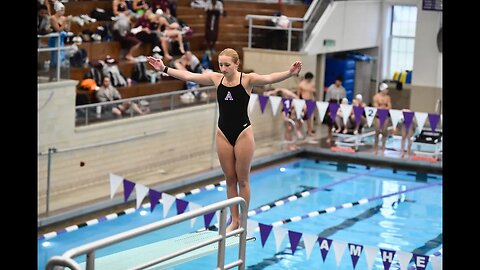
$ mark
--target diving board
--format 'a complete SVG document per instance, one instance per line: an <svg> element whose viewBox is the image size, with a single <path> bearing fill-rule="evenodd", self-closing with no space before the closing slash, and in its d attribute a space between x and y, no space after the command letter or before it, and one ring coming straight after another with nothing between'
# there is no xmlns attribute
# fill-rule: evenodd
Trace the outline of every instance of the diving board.
<svg viewBox="0 0 480 270"><path fill-rule="evenodd" d="M121 251L113 254L101 257L97 257L95 261L95 270L120 270L129 269L137 265L142 262L154 260L155 259L189 247L198 243L215 238L219 233L216 231L205 230L198 232L190 233L176 237L164 240L130 249ZM211 244L171 259L144 269L153 270L167 269L171 267L217 252L218 247L218 243ZM239 245L239 237L234 236L226 239L225 247L228 248L234 247ZM247 243L253 242L256 238L247 236ZM85 269L85 262L79 264Z"/></svg>
<svg viewBox="0 0 480 270"><path fill-rule="evenodd" d="M63 266L73 270L85 270L103 269L107 270L124 269L165 269L174 265L182 263L216 252L217 256L217 270L229 269L238 266L238 270L245 270L246 243L256 239L247 236L247 206L245 200L240 197L234 197L229 199L215 203L158 221L135 228L69 249L62 256L54 255L47 261L46 270L54 270L58 266ZM220 213L218 232L208 230L195 232L130 249L123 250L119 252L98 258L94 258L96 250L163 228L200 216L216 212ZM238 205L240 209L240 223L238 228L226 234L227 210L233 205ZM238 245L238 259L225 265L225 248ZM85 255L86 261L81 265L72 258Z"/></svg>

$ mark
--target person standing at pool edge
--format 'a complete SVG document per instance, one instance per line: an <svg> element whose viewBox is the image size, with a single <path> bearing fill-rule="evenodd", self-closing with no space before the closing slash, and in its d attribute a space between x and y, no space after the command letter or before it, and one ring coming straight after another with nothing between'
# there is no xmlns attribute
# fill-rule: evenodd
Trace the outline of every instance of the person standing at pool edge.
<svg viewBox="0 0 480 270"><path fill-rule="evenodd" d="M302 66L301 61L295 61L288 70L264 75L253 73L245 74L237 70L240 63L238 54L234 49L228 48L220 53L218 57L220 72L213 72L200 74L166 67L162 60L150 56L146 57L150 65L156 70L161 70L171 76L186 81L193 81L203 85L214 85L217 89L217 99L219 106L219 112L218 127L216 133L216 143L217 153L227 184L227 198L239 196L245 199L248 210L250 198L250 185L249 181L251 164L253 158L255 145L253 132L248 115L247 109L251 92L254 86L260 86L280 82L292 76L298 76ZM238 206L232 206L230 209L232 221L227 230L227 233L239 227L239 213Z"/></svg>

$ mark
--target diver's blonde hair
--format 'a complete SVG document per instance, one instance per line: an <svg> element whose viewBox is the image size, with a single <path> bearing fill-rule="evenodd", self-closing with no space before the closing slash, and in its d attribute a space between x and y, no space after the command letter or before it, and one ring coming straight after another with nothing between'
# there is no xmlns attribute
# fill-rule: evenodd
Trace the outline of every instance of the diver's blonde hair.
<svg viewBox="0 0 480 270"><path fill-rule="evenodd" d="M239 56L237 52L233 49L231 48L227 48L225 49L218 55L221 56L223 55L231 57L233 62L236 63L239 61Z"/></svg>

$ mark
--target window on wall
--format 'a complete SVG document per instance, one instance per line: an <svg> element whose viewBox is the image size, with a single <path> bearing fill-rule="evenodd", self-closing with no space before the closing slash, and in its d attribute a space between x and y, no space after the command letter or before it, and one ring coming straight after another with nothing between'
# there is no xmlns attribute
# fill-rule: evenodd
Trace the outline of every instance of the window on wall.
<svg viewBox="0 0 480 270"><path fill-rule="evenodd" d="M417 12L417 6L400 6L394 5L392 12L391 32L390 43L390 64L389 73L391 77L396 72L401 72L405 70L413 70L414 51L415 35Z"/></svg>

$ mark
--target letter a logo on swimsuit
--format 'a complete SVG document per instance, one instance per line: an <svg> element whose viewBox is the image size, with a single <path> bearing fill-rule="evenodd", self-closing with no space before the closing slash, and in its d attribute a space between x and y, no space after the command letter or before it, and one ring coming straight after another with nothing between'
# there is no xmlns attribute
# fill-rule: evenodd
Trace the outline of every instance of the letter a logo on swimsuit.
<svg viewBox="0 0 480 270"><path fill-rule="evenodd" d="M233 100L233 98L230 92L231 91L228 91L226 96L225 99L226 100Z"/></svg>

